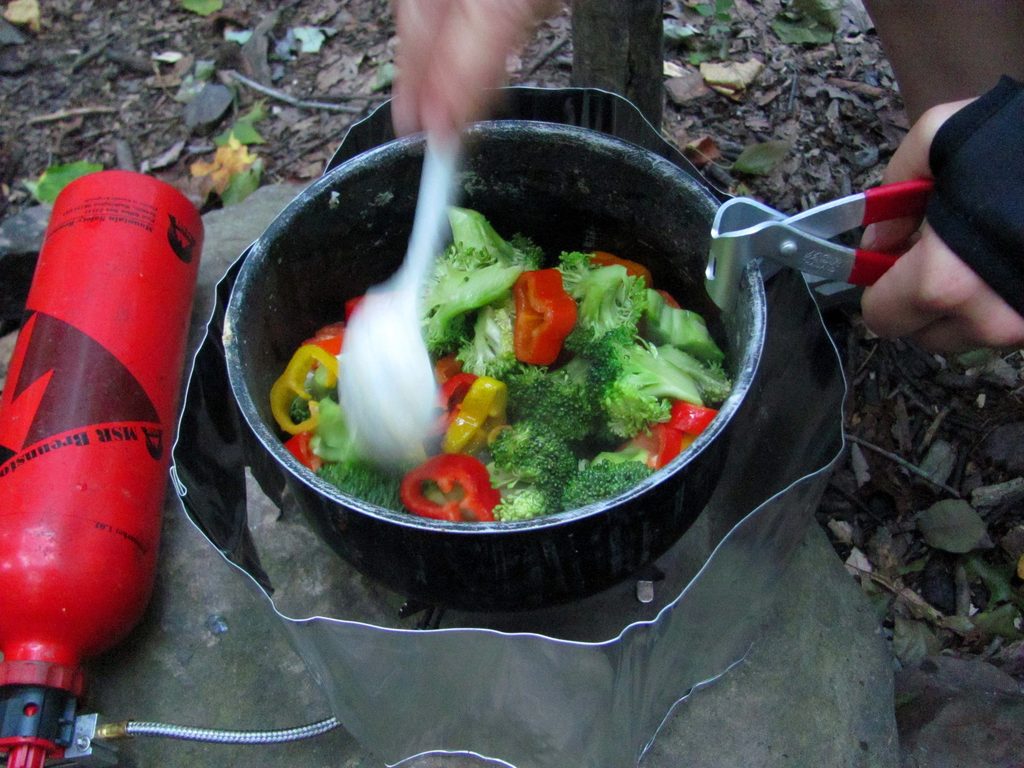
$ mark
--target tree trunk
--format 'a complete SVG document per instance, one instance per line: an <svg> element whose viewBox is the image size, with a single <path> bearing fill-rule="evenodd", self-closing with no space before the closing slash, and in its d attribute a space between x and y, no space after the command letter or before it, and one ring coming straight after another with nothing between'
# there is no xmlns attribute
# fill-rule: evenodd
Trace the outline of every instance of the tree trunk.
<svg viewBox="0 0 1024 768"><path fill-rule="evenodd" d="M572 0L573 52L572 84L581 87L597 87L623 95L634 103L654 127L660 130L663 107L663 40L662 0Z"/></svg>

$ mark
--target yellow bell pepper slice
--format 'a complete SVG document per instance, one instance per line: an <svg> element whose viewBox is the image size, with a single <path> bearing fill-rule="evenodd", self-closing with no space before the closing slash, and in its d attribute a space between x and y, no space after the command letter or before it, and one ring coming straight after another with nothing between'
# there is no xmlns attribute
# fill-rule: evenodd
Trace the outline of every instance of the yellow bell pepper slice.
<svg viewBox="0 0 1024 768"><path fill-rule="evenodd" d="M442 444L442 450L446 453L459 453L472 454L482 449L486 444L488 434L497 426L506 422L507 388L504 383L488 376L480 376L472 384L461 403L457 413L446 431Z"/></svg>
<svg viewBox="0 0 1024 768"><path fill-rule="evenodd" d="M336 357L316 344L304 344L297 349L282 374L273 384L270 394L270 402L272 414L279 427L286 433L294 435L313 430L318 424L317 408L311 408L310 417L297 423L291 418L291 405L296 397L309 401L312 396L306 389L306 378L316 363L322 366L328 371L327 386L333 386L337 383L338 369L338 361Z"/></svg>

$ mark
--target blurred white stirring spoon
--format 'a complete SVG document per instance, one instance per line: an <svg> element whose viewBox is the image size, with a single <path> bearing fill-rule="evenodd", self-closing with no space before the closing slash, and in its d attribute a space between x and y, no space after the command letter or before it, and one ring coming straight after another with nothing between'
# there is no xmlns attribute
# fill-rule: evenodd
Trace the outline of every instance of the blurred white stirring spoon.
<svg viewBox="0 0 1024 768"><path fill-rule="evenodd" d="M389 280L370 289L347 325L339 367L338 396L361 453L378 463L396 465L424 460L423 443L436 417L437 389L433 369L422 336L421 309L423 288L444 241L448 207L454 191L457 142L441 144L428 138L412 232L403 264Z"/></svg>

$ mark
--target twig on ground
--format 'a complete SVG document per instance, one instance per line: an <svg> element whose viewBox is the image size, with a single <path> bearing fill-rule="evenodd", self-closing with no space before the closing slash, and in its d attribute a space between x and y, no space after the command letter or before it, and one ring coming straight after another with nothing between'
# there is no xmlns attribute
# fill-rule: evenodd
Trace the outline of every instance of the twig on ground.
<svg viewBox="0 0 1024 768"><path fill-rule="evenodd" d="M26 121L26 124L32 125L63 120L72 117L96 114L105 114L116 113L118 109L111 107L97 106L66 109L45 115L36 116Z"/></svg>
<svg viewBox="0 0 1024 768"><path fill-rule="evenodd" d="M556 53L565 45L568 43L570 35L568 31L563 31L550 46L544 50L532 64L521 74L521 78L526 79L530 78Z"/></svg>
<svg viewBox="0 0 1024 768"><path fill-rule="evenodd" d="M920 477L929 483L947 492L956 498L961 498L961 494L950 486L936 481L916 465L897 455L854 435L848 433L846 436L850 441L870 450L892 461L912 473Z"/></svg>
<svg viewBox="0 0 1024 768"><path fill-rule="evenodd" d="M226 70L224 74L243 85L262 94L296 107L306 109L311 109L356 114L363 112L365 108L327 102L300 99L278 89L264 85L233 70ZM387 96L369 95L349 95L340 97L344 99L373 101L386 99Z"/></svg>
<svg viewBox="0 0 1024 768"><path fill-rule="evenodd" d="M74 74L88 63L102 55L108 46L109 40L105 39L97 43L94 47L77 57L72 63L70 67L70 72Z"/></svg>

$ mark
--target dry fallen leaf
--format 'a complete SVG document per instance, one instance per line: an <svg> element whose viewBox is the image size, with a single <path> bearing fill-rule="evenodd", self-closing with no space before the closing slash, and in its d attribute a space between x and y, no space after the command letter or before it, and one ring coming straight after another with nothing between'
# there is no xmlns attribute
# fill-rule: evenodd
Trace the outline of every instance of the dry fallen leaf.
<svg viewBox="0 0 1024 768"><path fill-rule="evenodd" d="M230 183L233 177L250 169L258 158L249 152L247 147L232 135L225 144L217 148L214 158L212 162L196 161L190 167L190 171L193 177L209 177L213 188L218 194L222 194Z"/></svg>
<svg viewBox="0 0 1024 768"><path fill-rule="evenodd" d="M757 78L764 68L764 64L755 58L742 62L727 62L723 63L707 62L700 63L700 72L706 83L714 90L732 98L739 98Z"/></svg>
<svg viewBox="0 0 1024 768"><path fill-rule="evenodd" d="M40 8L37 0L13 0L4 9L3 16L10 24L27 26L32 32L37 33L41 31Z"/></svg>
<svg viewBox="0 0 1024 768"><path fill-rule="evenodd" d="M696 167L700 168L721 158L721 153L714 139L709 136L704 135L687 143L684 149L684 154Z"/></svg>

